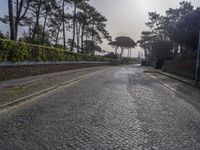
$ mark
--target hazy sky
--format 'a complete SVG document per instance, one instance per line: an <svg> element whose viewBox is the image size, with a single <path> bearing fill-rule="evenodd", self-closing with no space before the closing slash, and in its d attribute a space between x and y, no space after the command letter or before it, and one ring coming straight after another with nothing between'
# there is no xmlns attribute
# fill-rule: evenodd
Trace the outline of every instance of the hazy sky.
<svg viewBox="0 0 200 150"><path fill-rule="evenodd" d="M108 20L107 27L108 31L112 34L113 39L117 36L123 35L128 36L132 38L136 41L140 39L140 35L142 31L146 29L145 24L148 20L148 12L155 11L164 14L167 9L171 7L177 7L180 1L183 1L181 0L92 0L92 5L94 5L97 9L99 11L105 16L106 16ZM200 1L198 0L187 0L190 1L195 6L200 6ZM134 51L134 55L137 56L138 52L141 48L137 47ZM104 49L105 48L106 49L110 48L106 45L108 44L103 44Z"/></svg>
<svg viewBox="0 0 200 150"><path fill-rule="evenodd" d="M91 0L91 4L108 19L107 25L107 29L110 33L112 35L113 39L117 36L129 36L135 40L135 41L139 40L140 36L140 33L144 30L146 29L145 24L148 20L148 12L152 11L156 11L163 14L170 7L177 7L177 6L181 0ZM7 13L7 0L0 0L0 15ZM200 6L200 1L198 0L187 0L190 1L195 6ZM111 49L105 42L102 46L102 47L107 50L111 50ZM134 53L136 57L139 49L141 49L137 47ZM0 27L1 30L5 30L5 29L1 24Z"/></svg>

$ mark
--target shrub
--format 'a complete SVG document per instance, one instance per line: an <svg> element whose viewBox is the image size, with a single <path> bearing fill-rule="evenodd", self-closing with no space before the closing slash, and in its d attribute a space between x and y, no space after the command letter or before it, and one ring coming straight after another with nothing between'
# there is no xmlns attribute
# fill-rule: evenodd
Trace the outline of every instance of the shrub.
<svg viewBox="0 0 200 150"><path fill-rule="evenodd" d="M12 52L9 53L12 53L12 60L15 61L21 61L29 59L28 58L29 53L28 50L28 46L24 43L14 43L13 47L14 46L12 49Z"/></svg>
<svg viewBox="0 0 200 150"><path fill-rule="evenodd" d="M22 42L17 42L9 40L4 39L0 39L0 62L9 61L14 61L12 62L21 61L44 61L42 62L50 61L54 61L52 62L59 61L73 61L71 62L80 61L90 61L109 62L119 62L118 60L107 58L100 56L89 56L91 55L73 53L67 50L62 49L53 47L43 46L39 45L29 44Z"/></svg>
<svg viewBox="0 0 200 150"><path fill-rule="evenodd" d="M4 40L0 41L0 61L7 61L12 54L11 53L13 50L15 43L15 42L7 40Z"/></svg>

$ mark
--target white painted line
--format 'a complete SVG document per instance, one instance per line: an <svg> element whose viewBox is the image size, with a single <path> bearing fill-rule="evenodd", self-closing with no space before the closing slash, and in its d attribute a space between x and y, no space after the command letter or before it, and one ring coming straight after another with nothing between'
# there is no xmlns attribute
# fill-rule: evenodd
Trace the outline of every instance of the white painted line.
<svg viewBox="0 0 200 150"><path fill-rule="evenodd" d="M97 71L90 73L87 74L65 82L61 84L54 86L51 87L41 91L27 96L16 100L14 101L0 106L0 111L2 110L16 105L29 100L29 101L34 100L35 100L44 96L48 95L48 94L64 88L69 87L70 87L75 84L87 78L98 74L102 72L107 69L102 69L104 70Z"/></svg>
<svg viewBox="0 0 200 150"><path fill-rule="evenodd" d="M154 79L158 81L163 85L172 91L182 96L186 96L185 95L179 92L179 91L167 84L162 81L161 81L157 78L156 77L151 75L150 73L146 73L147 75Z"/></svg>

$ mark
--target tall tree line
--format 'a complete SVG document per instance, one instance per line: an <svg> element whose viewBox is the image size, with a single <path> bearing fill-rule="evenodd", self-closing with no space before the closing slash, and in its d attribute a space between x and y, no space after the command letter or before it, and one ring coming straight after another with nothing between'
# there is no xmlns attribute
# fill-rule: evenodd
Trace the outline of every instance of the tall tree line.
<svg viewBox="0 0 200 150"><path fill-rule="evenodd" d="M190 2L182 1L178 8L170 8L167 10L165 15L158 14L157 12L149 12L149 22L146 23L146 26L150 29L147 31L143 31L141 34L141 38L138 42L143 49L144 49L146 58L150 58L153 59L158 58L162 58L166 59L167 57L171 59L171 58L186 59L196 59L198 44L198 36L200 28L200 7L194 8Z"/></svg>
<svg viewBox="0 0 200 150"><path fill-rule="evenodd" d="M8 6L9 10L8 14L0 18L0 21L4 23L9 24L10 28L10 40L18 40L30 43L39 44L51 45L64 48L65 50L69 45L71 52L76 48L78 52L94 54L95 49L99 50L97 45L104 39L111 41L111 37L106 29L106 25L107 19L92 6L90 5L89 0L8 0ZM19 32L20 27L24 29L23 36ZM68 35L65 34L69 33L72 38L67 40Z"/></svg>

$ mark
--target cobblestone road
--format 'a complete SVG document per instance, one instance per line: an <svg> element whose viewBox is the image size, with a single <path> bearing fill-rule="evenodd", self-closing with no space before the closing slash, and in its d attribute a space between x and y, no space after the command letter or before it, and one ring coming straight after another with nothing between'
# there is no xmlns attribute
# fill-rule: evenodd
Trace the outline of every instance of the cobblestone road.
<svg viewBox="0 0 200 150"><path fill-rule="evenodd" d="M91 150L96 149L100 150L109 149L152 150L200 150L200 116L199 111L190 104L186 102L186 99L165 87L157 81L144 74L140 68L132 66L126 66L124 67L116 67L110 68L97 75L84 80L70 87L57 91L46 96L11 109L0 112L0 150L7 150L38 150L49 149L53 150L60 149L72 149Z"/></svg>

